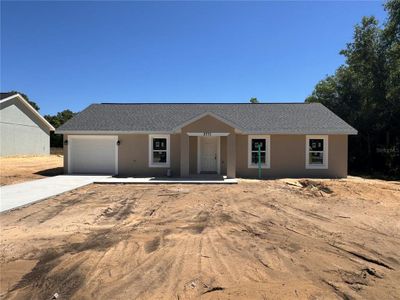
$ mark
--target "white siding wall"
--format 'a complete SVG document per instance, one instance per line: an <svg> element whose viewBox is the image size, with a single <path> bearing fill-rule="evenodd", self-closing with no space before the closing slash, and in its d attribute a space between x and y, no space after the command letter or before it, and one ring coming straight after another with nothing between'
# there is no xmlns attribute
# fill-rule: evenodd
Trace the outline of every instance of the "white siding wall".
<svg viewBox="0 0 400 300"><path fill-rule="evenodd" d="M40 124L36 117L24 106L17 101L13 100L1 107L0 114L0 156L27 155L50 155L50 134L48 129L40 125Z"/></svg>

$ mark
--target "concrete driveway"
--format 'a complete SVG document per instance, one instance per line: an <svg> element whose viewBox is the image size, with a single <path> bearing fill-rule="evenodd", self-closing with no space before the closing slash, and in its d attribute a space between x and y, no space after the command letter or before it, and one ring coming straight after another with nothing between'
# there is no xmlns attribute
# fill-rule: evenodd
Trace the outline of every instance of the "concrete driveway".
<svg viewBox="0 0 400 300"><path fill-rule="evenodd" d="M95 181L104 179L110 176L70 175L60 175L58 176L10 185L0 187L0 212L6 211L51 197L92 183Z"/></svg>

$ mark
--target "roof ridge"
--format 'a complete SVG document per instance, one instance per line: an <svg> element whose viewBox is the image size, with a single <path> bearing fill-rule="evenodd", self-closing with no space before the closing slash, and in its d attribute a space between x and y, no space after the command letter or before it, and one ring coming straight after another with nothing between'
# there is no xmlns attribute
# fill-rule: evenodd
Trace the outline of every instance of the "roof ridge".
<svg viewBox="0 0 400 300"><path fill-rule="evenodd" d="M198 102L194 103L188 102L183 103L181 102L171 102L161 103L157 102L153 103L132 103L126 102L128 103L110 102L103 102L101 103L95 103L93 104L102 105L266 105L266 104L270 105L275 104L273 105L290 104L302 105L309 104L315 104L317 103L296 102L273 102L253 103L206 103Z"/></svg>

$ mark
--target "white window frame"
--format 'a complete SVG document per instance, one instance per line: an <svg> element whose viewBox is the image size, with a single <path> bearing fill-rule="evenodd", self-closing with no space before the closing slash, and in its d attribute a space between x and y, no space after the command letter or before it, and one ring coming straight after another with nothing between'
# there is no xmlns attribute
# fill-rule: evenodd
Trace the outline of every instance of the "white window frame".
<svg viewBox="0 0 400 300"><path fill-rule="evenodd" d="M169 168L170 166L170 135L166 134L150 134L149 137L149 148L148 146L149 152L149 167L152 168ZM156 138L165 138L167 143L166 156L166 162L164 163L154 163L153 160L153 139L155 139Z"/></svg>
<svg viewBox="0 0 400 300"><path fill-rule="evenodd" d="M306 138L305 148L306 158L306 166L305 164L306 169L327 169L328 167L328 151L329 147L328 140L328 135L307 135ZM323 146L324 150L322 151L310 151L309 148L309 143L310 139L322 139L323 141ZM310 164L309 159L309 153L312 152L322 152L323 154L323 164Z"/></svg>
<svg viewBox="0 0 400 300"><path fill-rule="evenodd" d="M248 135L248 168L258 168L258 164L252 164L251 156L252 150L251 143L252 139L265 139L266 145L266 162L263 164L261 164L261 168L264 169L269 169L270 167L270 161L271 153L270 148L271 150L270 143L270 135Z"/></svg>

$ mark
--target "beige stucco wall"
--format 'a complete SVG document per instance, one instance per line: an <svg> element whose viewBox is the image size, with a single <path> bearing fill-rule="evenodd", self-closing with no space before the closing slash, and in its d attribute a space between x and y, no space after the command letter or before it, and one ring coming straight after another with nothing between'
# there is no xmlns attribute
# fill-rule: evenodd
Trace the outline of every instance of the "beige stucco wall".
<svg viewBox="0 0 400 300"><path fill-rule="evenodd" d="M197 137L188 137L187 132L226 132L231 134L227 137L221 137L221 173L225 175L229 171L232 177L236 171L236 177L245 177L256 178L259 170L248 168L248 135L234 134L234 129L220 121L207 116L181 129L181 134L171 134L170 139L170 167L173 176L180 176L183 162L183 169L187 170L188 174L197 174ZM262 170L262 178L297 177L328 177L335 178L347 176L347 167L348 135L329 135L328 164L328 169L305 169L305 151L306 135L271 135L271 168ZM149 168L149 156L148 152L149 136L145 134L126 134L118 136L121 143L118 149L118 161L119 176L165 176L168 168ZM188 156L181 157L182 133L188 142L183 143L188 150ZM64 147L64 166L67 173L68 159L67 147ZM236 144L232 152L228 145ZM230 160L234 160L229 170ZM69 138L65 134L64 139Z"/></svg>
<svg viewBox="0 0 400 300"><path fill-rule="evenodd" d="M192 174L196 174L197 172L197 158L198 153L197 152L198 143L198 139L196 136L192 136L190 137L189 138L189 152L190 150L189 157L189 173Z"/></svg>
<svg viewBox="0 0 400 300"><path fill-rule="evenodd" d="M171 169L172 176L179 176L180 144L180 136L177 134L170 135L170 168L153 168L149 167L149 135L141 134L135 134L133 135L119 135L119 139L121 143L118 148L119 152L118 153L119 161L118 163L119 175L124 176L166 176L167 172L167 169Z"/></svg>
<svg viewBox="0 0 400 300"><path fill-rule="evenodd" d="M220 170L222 175L226 175L227 173L227 137L223 136L220 139L220 149L221 161Z"/></svg>
<svg viewBox="0 0 400 300"><path fill-rule="evenodd" d="M224 132L233 133L235 129L225 123L222 122L213 117L208 115L182 128L181 131L182 133L193 132L217 132L221 133Z"/></svg>
<svg viewBox="0 0 400 300"><path fill-rule="evenodd" d="M271 135L271 169L262 169L262 176L266 178L291 177L330 177L334 178L347 176L347 153L348 149L347 142L348 138L347 135L329 135L328 140L328 169L306 169L305 165L306 153L305 142L306 144L306 135ZM248 135L237 135L236 153L237 173L237 177L258 177L258 169L252 169L248 168Z"/></svg>

